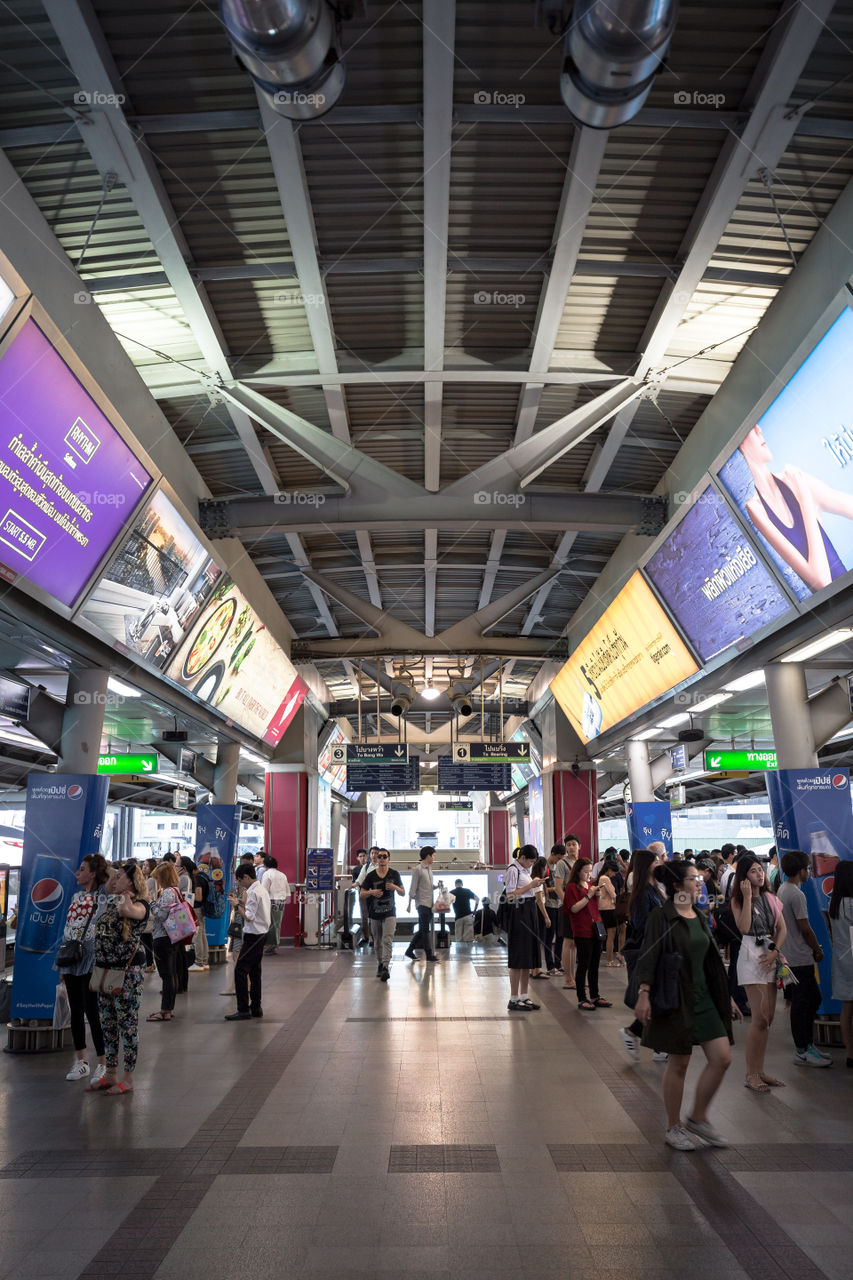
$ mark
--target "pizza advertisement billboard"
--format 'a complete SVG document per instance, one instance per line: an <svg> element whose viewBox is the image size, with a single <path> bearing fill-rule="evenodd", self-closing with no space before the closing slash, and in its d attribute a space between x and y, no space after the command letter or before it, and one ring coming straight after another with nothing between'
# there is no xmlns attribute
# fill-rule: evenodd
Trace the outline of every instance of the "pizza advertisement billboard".
<svg viewBox="0 0 853 1280"><path fill-rule="evenodd" d="M75 603L152 483L152 477L32 317L23 322L0 358L0 558L8 581L29 583L69 610Z"/></svg>
<svg viewBox="0 0 853 1280"><path fill-rule="evenodd" d="M556 700L584 742L590 741L699 671L697 664L640 573L636 571L589 632L577 646L550 686Z"/></svg>
<svg viewBox="0 0 853 1280"><path fill-rule="evenodd" d="M643 567L664 605L704 663L788 613L793 606L763 562L754 542L735 521L721 495L709 484Z"/></svg>
<svg viewBox="0 0 853 1280"><path fill-rule="evenodd" d="M802 601L837 582L853 568L853 318L853 312L846 306L760 417L754 421L738 448L722 463L718 477L745 520L747 529L759 542L797 600Z"/></svg>

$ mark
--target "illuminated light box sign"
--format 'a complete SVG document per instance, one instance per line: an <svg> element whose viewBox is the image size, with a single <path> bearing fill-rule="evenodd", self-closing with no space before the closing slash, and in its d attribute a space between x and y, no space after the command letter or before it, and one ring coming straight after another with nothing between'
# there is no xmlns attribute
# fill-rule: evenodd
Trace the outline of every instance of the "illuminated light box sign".
<svg viewBox="0 0 853 1280"><path fill-rule="evenodd" d="M97 773L101 775L119 776L124 775L144 775L156 772L158 765L158 757L156 753L123 753L108 755L98 755Z"/></svg>
<svg viewBox="0 0 853 1280"><path fill-rule="evenodd" d="M736 750L706 750L704 754L705 770L710 771L758 771L775 770L777 766L777 757L775 751Z"/></svg>
<svg viewBox="0 0 853 1280"><path fill-rule="evenodd" d="M718 476L798 600L803 600L853 569L853 311L844 310L720 470Z"/></svg>
<svg viewBox="0 0 853 1280"><path fill-rule="evenodd" d="M273 746L279 742L307 694L307 687L232 580L226 575L164 493L157 492L142 510L118 553L80 611L77 619L107 633L115 643L154 667L249 732Z"/></svg>
<svg viewBox="0 0 853 1280"><path fill-rule="evenodd" d="M247 731L271 745L280 740L305 698L307 687L284 652L230 578L225 576L218 583L206 605L164 668L167 676Z"/></svg>
<svg viewBox="0 0 853 1280"><path fill-rule="evenodd" d="M15 293L6 281L0 275L0 322L7 315L14 301Z"/></svg>
<svg viewBox="0 0 853 1280"><path fill-rule="evenodd" d="M0 361L0 558L10 569L66 606L71 607L151 482L151 478L33 320L27 321Z"/></svg>
<svg viewBox="0 0 853 1280"><path fill-rule="evenodd" d="M751 541L733 519L720 495L709 485L644 568L666 606L704 662L747 637L787 612L792 606L758 556Z"/></svg>
<svg viewBox="0 0 853 1280"><path fill-rule="evenodd" d="M592 629L579 644L550 686L555 698L583 740L589 741L649 703L698 671L695 662L648 586L637 571L630 579Z"/></svg>

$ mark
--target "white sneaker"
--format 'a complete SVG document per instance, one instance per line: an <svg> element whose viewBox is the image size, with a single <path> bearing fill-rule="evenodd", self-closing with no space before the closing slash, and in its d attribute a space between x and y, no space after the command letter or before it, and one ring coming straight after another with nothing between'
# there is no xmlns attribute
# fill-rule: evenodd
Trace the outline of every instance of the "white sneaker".
<svg viewBox="0 0 853 1280"><path fill-rule="evenodd" d="M106 1066L100 1063L92 1074L92 1081L94 1083L102 1079L106 1073Z"/></svg>
<svg viewBox="0 0 853 1280"><path fill-rule="evenodd" d="M822 1054L816 1049L814 1045L810 1045L803 1051L795 1050L792 1056L792 1061L798 1065L821 1068L826 1068L832 1066L832 1059L827 1055Z"/></svg>
<svg viewBox="0 0 853 1280"><path fill-rule="evenodd" d="M639 1042L637 1037L626 1028L621 1028L619 1034L625 1048L634 1062L639 1062Z"/></svg>
<svg viewBox="0 0 853 1280"><path fill-rule="evenodd" d="M676 1150L685 1151L696 1151L696 1144L692 1142L685 1129L680 1126L674 1126L666 1131L665 1138L665 1143Z"/></svg>
<svg viewBox="0 0 853 1280"><path fill-rule="evenodd" d="M189 967L187 972L203 972L208 967L195 963Z"/></svg>
<svg viewBox="0 0 853 1280"><path fill-rule="evenodd" d="M689 1132L698 1136L709 1146L721 1148L725 1148L729 1145L723 1137L718 1133L714 1129L708 1121L702 1122L696 1122L688 1118L685 1123L685 1127Z"/></svg>
<svg viewBox="0 0 853 1280"><path fill-rule="evenodd" d="M653 1054L653 1061L657 1063L664 1063L668 1062L668 1053L655 1051Z"/></svg>
<svg viewBox="0 0 853 1280"><path fill-rule="evenodd" d="M66 1080L73 1081L88 1077L90 1073L88 1063L82 1060L76 1060L70 1071L66 1075Z"/></svg>

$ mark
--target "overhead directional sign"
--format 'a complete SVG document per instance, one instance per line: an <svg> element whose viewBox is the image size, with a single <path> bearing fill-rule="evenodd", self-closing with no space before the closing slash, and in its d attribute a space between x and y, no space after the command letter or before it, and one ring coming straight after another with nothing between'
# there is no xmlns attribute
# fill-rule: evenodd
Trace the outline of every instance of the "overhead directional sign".
<svg viewBox="0 0 853 1280"><path fill-rule="evenodd" d="M400 764L408 761L408 745L398 743L357 745L342 743L331 746L331 764L366 762L382 765Z"/></svg>
<svg viewBox="0 0 853 1280"><path fill-rule="evenodd" d="M452 751L452 758L455 763L486 764L511 763L530 760L529 743L480 742L460 743L455 744Z"/></svg>
<svg viewBox="0 0 853 1280"><path fill-rule="evenodd" d="M705 771L754 771L775 770L777 766L777 758L775 750L760 751L750 750L705 750L704 756Z"/></svg>
<svg viewBox="0 0 853 1280"><path fill-rule="evenodd" d="M346 766L346 790L351 793L360 792L370 792L415 793L420 791L420 757L408 758L408 748L401 748L407 754L401 759L374 757L348 759Z"/></svg>
<svg viewBox="0 0 853 1280"><path fill-rule="evenodd" d="M454 749L454 757L438 757L438 789L453 792L484 791L494 790L500 792L512 790L511 767L510 762L470 763L466 761L458 762L456 758L456 751L472 744L458 744Z"/></svg>
<svg viewBox="0 0 853 1280"><path fill-rule="evenodd" d="M125 753L102 755L98 757L97 773L101 775L142 775L154 773L158 768L158 753Z"/></svg>
<svg viewBox="0 0 853 1280"><path fill-rule="evenodd" d="M419 807L418 801L385 801L383 807L384 811L390 812L409 811L417 811Z"/></svg>
<svg viewBox="0 0 853 1280"><path fill-rule="evenodd" d="M439 811L457 811L464 812L473 810L473 802L470 800L462 800L458 801L439 801Z"/></svg>
<svg viewBox="0 0 853 1280"><path fill-rule="evenodd" d="M686 743L680 743L670 749L671 765L674 772L683 771L688 767L689 761L688 748Z"/></svg>

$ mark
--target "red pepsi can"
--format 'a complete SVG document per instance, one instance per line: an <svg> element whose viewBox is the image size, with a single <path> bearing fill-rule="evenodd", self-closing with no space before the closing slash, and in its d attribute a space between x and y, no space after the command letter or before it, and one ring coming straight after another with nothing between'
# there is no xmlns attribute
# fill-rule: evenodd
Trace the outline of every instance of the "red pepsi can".
<svg viewBox="0 0 853 1280"><path fill-rule="evenodd" d="M19 915L16 937L16 949L42 955L57 949L62 934L71 896L76 888L76 879L70 863L54 855L40 854L34 858L32 874Z"/></svg>

